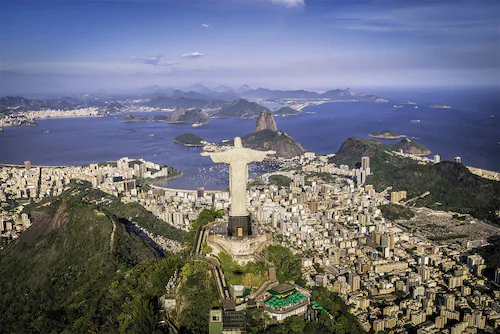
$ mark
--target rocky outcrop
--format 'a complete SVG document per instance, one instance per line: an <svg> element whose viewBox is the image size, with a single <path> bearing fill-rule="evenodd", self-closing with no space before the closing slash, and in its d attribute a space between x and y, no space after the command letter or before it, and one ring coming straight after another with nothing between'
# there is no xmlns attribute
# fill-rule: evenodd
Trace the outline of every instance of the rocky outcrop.
<svg viewBox="0 0 500 334"><path fill-rule="evenodd" d="M42 236L47 234L56 229L65 229L67 225L68 221L68 213L66 201L62 200L60 204L54 214L52 215L42 211L35 211L31 212L30 218L32 219L33 225L23 233L21 235L18 240L19 243L30 243Z"/></svg>
<svg viewBox="0 0 500 334"><path fill-rule="evenodd" d="M256 123L254 132L257 132L262 130L266 130L277 131L277 126L275 121L272 115L267 111L262 111L258 118Z"/></svg>
<svg viewBox="0 0 500 334"><path fill-rule="evenodd" d="M395 144L389 145L388 146L389 149L396 151L402 151L403 153L410 154L418 156L424 156L428 155L432 152L431 151L421 144L408 138L404 138L399 142Z"/></svg>
<svg viewBox="0 0 500 334"><path fill-rule="evenodd" d="M254 132L241 138L244 147L259 150L272 150L276 151L275 157L290 158L301 155L307 151L296 141L292 137L285 133L277 130L277 126L273 117L269 111L262 111L259 116L256 123ZM233 141L227 141L221 145L234 145Z"/></svg>
<svg viewBox="0 0 500 334"><path fill-rule="evenodd" d="M208 115L203 111L199 109L186 109L181 107L174 110L168 118L167 122L178 123L187 123L192 124L199 123L203 124L204 123L208 123L209 119L210 119Z"/></svg>
<svg viewBox="0 0 500 334"><path fill-rule="evenodd" d="M168 118L168 121L173 122L177 122L187 111L187 109L186 109L182 107L175 109L172 113Z"/></svg>
<svg viewBox="0 0 500 334"><path fill-rule="evenodd" d="M122 120L122 122L144 122L148 121L148 119L147 117L139 116L134 116L131 114L127 114Z"/></svg>
<svg viewBox="0 0 500 334"><path fill-rule="evenodd" d="M254 133L248 135L242 138L245 147L263 150L272 150L276 151L276 157L290 158L301 155L307 151L304 148L290 136L283 132L278 131L276 123L272 115L267 111L262 111L257 120Z"/></svg>
<svg viewBox="0 0 500 334"><path fill-rule="evenodd" d="M296 141L290 136L283 132L269 130L265 129L248 135L242 138L244 148L245 147L262 150L272 150L276 151L276 157L290 158L301 155L307 151Z"/></svg>

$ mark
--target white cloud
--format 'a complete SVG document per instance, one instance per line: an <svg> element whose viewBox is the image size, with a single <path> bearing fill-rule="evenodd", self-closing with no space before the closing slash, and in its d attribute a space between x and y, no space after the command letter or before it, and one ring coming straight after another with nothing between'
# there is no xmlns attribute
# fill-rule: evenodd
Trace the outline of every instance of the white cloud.
<svg viewBox="0 0 500 334"><path fill-rule="evenodd" d="M205 28L210 28L212 27L208 24L202 24L201 26Z"/></svg>
<svg viewBox="0 0 500 334"><path fill-rule="evenodd" d="M204 56L204 54L200 52L194 52L190 53L184 54L182 56L183 58L192 59L199 58L203 56Z"/></svg>
<svg viewBox="0 0 500 334"><path fill-rule="evenodd" d="M170 66L176 64L168 61L162 61L163 55L159 54L161 55L156 56L144 57L132 57L132 60L140 62L144 64L156 66Z"/></svg>
<svg viewBox="0 0 500 334"><path fill-rule="evenodd" d="M289 8L293 7L297 7L304 6L305 4L305 0L270 0L272 3L282 5Z"/></svg>

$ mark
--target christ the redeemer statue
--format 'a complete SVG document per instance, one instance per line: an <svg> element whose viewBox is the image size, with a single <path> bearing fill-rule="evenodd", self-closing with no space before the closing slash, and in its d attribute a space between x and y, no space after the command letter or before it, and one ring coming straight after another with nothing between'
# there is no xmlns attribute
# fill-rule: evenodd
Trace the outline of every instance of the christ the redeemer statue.
<svg viewBox="0 0 500 334"><path fill-rule="evenodd" d="M229 219L228 234L230 237L234 235L240 237L251 235L251 224L249 215L247 209L247 191L248 169L248 163L253 162L262 162L267 154L275 154L275 151L261 151L245 148L242 145L241 138L237 136L234 140L234 148L226 151L212 153L204 152L200 154L203 156L210 156L214 163L224 163L229 164L230 182L231 209Z"/></svg>

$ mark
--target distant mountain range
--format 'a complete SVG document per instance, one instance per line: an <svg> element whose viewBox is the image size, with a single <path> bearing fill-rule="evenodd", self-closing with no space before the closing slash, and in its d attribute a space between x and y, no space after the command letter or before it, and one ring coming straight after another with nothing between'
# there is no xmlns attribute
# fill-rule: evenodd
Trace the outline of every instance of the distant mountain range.
<svg viewBox="0 0 500 334"><path fill-rule="evenodd" d="M233 90L226 86L222 86L211 89L201 85L195 85L188 87L189 92L182 96L188 98L187 94L194 93L202 94L204 98L208 97L217 98L223 100L233 100L239 97L252 100L270 100L293 99L327 99L335 101L353 101L376 102L386 102L388 101L378 96L367 94L356 94L352 89L348 88L344 90L339 89L331 90L322 93L318 93L313 91L301 90L273 90L265 88L261 88L253 89L246 84L237 89Z"/></svg>
<svg viewBox="0 0 500 334"><path fill-rule="evenodd" d="M69 97L64 97L56 99L29 99L19 96L7 96L0 98L0 114L5 113L9 113L21 111L27 111L45 109L61 109L63 110L80 108L95 107L99 108L99 111L103 113L113 113L119 111L123 108L123 104L115 101L108 101L101 99L92 99Z"/></svg>
<svg viewBox="0 0 500 334"><path fill-rule="evenodd" d="M225 105L217 112L214 115L218 117L229 117L248 118L252 118L258 115L263 111L269 111L269 109L254 102L249 101L244 99L239 99L229 104Z"/></svg>
<svg viewBox="0 0 500 334"><path fill-rule="evenodd" d="M217 108L222 106L227 101L218 100L214 100L207 97L199 98L201 97L196 98L185 96L174 97L164 96L158 96L144 103L145 106L156 108L166 108L164 109L173 108ZM188 92L188 95L192 95L190 92Z"/></svg>
<svg viewBox="0 0 500 334"><path fill-rule="evenodd" d="M357 94L352 89L348 88L344 90L340 89L330 90L323 93L319 93L311 91L301 90L286 91L263 88L253 89L246 84L237 89L233 90L227 86L221 86L211 89L202 85L193 85L181 90L162 89L156 86L149 89L150 93L155 95L147 105L150 106L163 108L176 107L211 108L220 107L229 101L234 101L240 99L258 101L279 102L283 103L287 100L314 100L337 101L366 102L387 102L387 100L376 95L364 94Z"/></svg>
<svg viewBox="0 0 500 334"><path fill-rule="evenodd" d="M284 104L301 103L311 101L319 101L384 102L388 101L375 95L363 94L357 94L349 88L344 90L336 89L321 93L303 90L286 91L261 88L253 89L246 84L234 90L226 86L221 86L211 89L201 85L194 85L181 90L151 86L138 90L136 94L118 96L94 95L86 95L75 97L65 97L54 99L29 99L19 96L8 96L0 98L0 113L10 113L14 112L44 109L60 109L64 110L88 107L97 107L102 114L107 114L121 111L125 107L131 105L141 105L149 107L166 109L183 107L188 108L221 109L217 117L250 117L257 116L261 111L270 109L250 104L256 102L274 102ZM284 115L296 114L298 112L288 109L284 109L273 114Z"/></svg>

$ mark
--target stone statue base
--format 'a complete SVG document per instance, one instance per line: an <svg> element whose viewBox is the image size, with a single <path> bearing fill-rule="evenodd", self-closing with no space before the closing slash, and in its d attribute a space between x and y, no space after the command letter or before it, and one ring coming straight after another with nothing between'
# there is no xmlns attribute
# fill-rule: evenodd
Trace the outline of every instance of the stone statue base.
<svg viewBox="0 0 500 334"><path fill-rule="evenodd" d="M256 235L240 239L228 238L218 235L210 235L207 239L207 245L212 248L212 254L217 255L222 252L231 255L233 259L237 261L240 265L244 265L249 262L256 261L255 256L267 246L272 243L272 236L269 232L265 234Z"/></svg>
<svg viewBox="0 0 500 334"><path fill-rule="evenodd" d="M229 216L228 231L228 237L233 238L243 238L252 235L251 222L250 215L246 215L244 216Z"/></svg>

